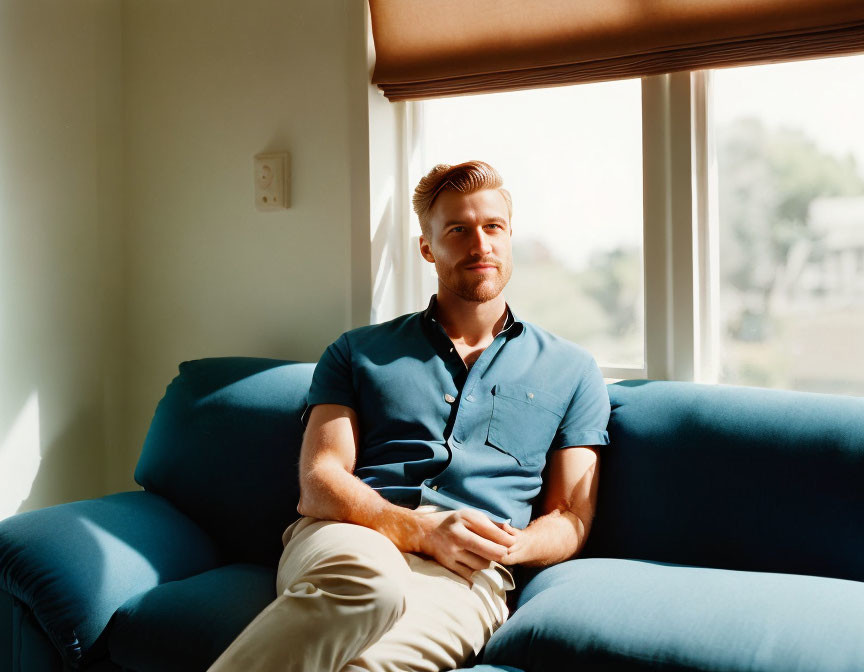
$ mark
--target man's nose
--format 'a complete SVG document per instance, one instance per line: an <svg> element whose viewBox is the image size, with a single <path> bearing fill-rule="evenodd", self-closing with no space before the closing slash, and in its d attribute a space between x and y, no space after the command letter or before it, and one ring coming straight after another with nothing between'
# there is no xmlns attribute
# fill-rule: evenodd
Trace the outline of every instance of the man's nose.
<svg viewBox="0 0 864 672"><path fill-rule="evenodd" d="M486 256L492 252L492 245L489 237L481 227L474 230L471 242L471 253Z"/></svg>

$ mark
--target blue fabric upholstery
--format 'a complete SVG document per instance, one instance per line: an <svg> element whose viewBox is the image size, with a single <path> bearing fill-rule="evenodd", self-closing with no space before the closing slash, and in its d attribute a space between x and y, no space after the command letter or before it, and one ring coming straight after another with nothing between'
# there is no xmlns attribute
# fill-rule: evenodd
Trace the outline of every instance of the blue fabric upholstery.
<svg viewBox="0 0 864 672"><path fill-rule="evenodd" d="M118 609L110 628L109 647L112 660L124 667L137 672L187 672L207 669L240 633L276 596L276 568L249 564L232 564L180 581L168 583L133 597Z"/></svg>
<svg viewBox="0 0 864 672"><path fill-rule="evenodd" d="M14 669L15 652L14 648L17 644L17 639L13 632L16 628L16 621L19 617L15 613L16 606L21 603L5 591L0 591L0 671L5 672L9 672ZM10 651L13 663L10 665L6 665L6 656L2 652Z"/></svg>
<svg viewBox="0 0 864 672"><path fill-rule="evenodd" d="M228 357L182 362L180 371L159 403L135 471L135 480L149 491L166 497L212 536L233 562L256 562L275 566L282 551L281 534L298 516L296 506L299 495L297 465L303 429L300 419L315 365L267 359Z"/></svg>
<svg viewBox="0 0 864 672"><path fill-rule="evenodd" d="M864 581L864 402L862 398L675 382L629 381L608 386L612 409L609 431L613 443L601 451L597 513L584 556L650 559L699 566L819 575Z"/></svg>
<svg viewBox="0 0 864 672"><path fill-rule="evenodd" d="M63 672L63 660L42 629L35 621L31 611L18 600L5 591L0 591L0 627L2 631L0 645L1 649L10 651L8 668L0 662L0 672L25 672L37 670L41 672Z"/></svg>
<svg viewBox="0 0 864 672"><path fill-rule="evenodd" d="M17 515L0 522L0 589L8 592L26 605L64 659L70 666L82 665L106 653L103 632L114 611L131 596L166 582L184 578L218 566L220 559L215 545L192 521L160 496L145 492L126 492L97 499L59 505Z"/></svg>
<svg viewBox="0 0 864 672"><path fill-rule="evenodd" d="M18 600L5 591L0 591L0 672L67 672L73 668L65 664L61 656L38 623L30 610ZM105 657L86 665L87 672L122 672L121 668Z"/></svg>
<svg viewBox="0 0 864 672"><path fill-rule="evenodd" d="M561 670L682 670L774 672L864 670L864 583L821 577L711 569L632 560L592 558L569 561L543 571L524 589L517 612L490 639L483 659L485 663L515 665L529 672Z"/></svg>

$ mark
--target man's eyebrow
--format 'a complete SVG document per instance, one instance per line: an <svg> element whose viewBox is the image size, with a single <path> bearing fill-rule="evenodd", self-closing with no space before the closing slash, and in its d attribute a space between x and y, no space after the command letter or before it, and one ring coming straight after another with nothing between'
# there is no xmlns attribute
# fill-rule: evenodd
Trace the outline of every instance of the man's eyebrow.
<svg viewBox="0 0 864 672"><path fill-rule="evenodd" d="M444 223L444 227L457 226L464 226L468 224L468 222L461 220L450 220ZM494 222L507 224L507 220L502 217L495 216L495 217L486 218L482 220L483 223L487 223Z"/></svg>

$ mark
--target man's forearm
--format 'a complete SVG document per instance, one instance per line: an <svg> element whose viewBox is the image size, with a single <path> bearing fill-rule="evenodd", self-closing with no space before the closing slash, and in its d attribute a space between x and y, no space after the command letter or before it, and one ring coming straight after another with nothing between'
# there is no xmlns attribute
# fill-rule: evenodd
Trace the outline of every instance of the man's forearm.
<svg viewBox="0 0 864 672"><path fill-rule="evenodd" d="M572 558L582 550L588 533L588 528L583 520L570 510L555 510L536 519L523 531L518 543L511 550L510 563L532 566L548 566Z"/></svg>
<svg viewBox="0 0 864 672"><path fill-rule="evenodd" d="M320 467L305 474L301 480L301 494L298 511L301 515L324 519L355 523L374 529L386 536L403 552L420 552L421 537L425 534L422 518L411 509L392 504L370 487L342 468L335 467Z"/></svg>

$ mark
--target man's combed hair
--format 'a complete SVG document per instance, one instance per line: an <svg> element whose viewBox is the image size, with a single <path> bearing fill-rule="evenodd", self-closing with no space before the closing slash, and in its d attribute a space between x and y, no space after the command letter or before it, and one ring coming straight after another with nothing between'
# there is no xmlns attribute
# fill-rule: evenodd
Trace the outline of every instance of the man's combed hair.
<svg viewBox="0 0 864 672"><path fill-rule="evenodd" d="M508 216L512 218L512 203L510 193L502 187L503 181L499 173L490 165L481 161L470 161L455 165L438 164L417 184L412 201L413 208L419 219L423 234L428 237L429 233L428 224L430 211L438 195L445 190L450 190L468 194L487 189L498 189L505 199L508 210Z"/></svg>

